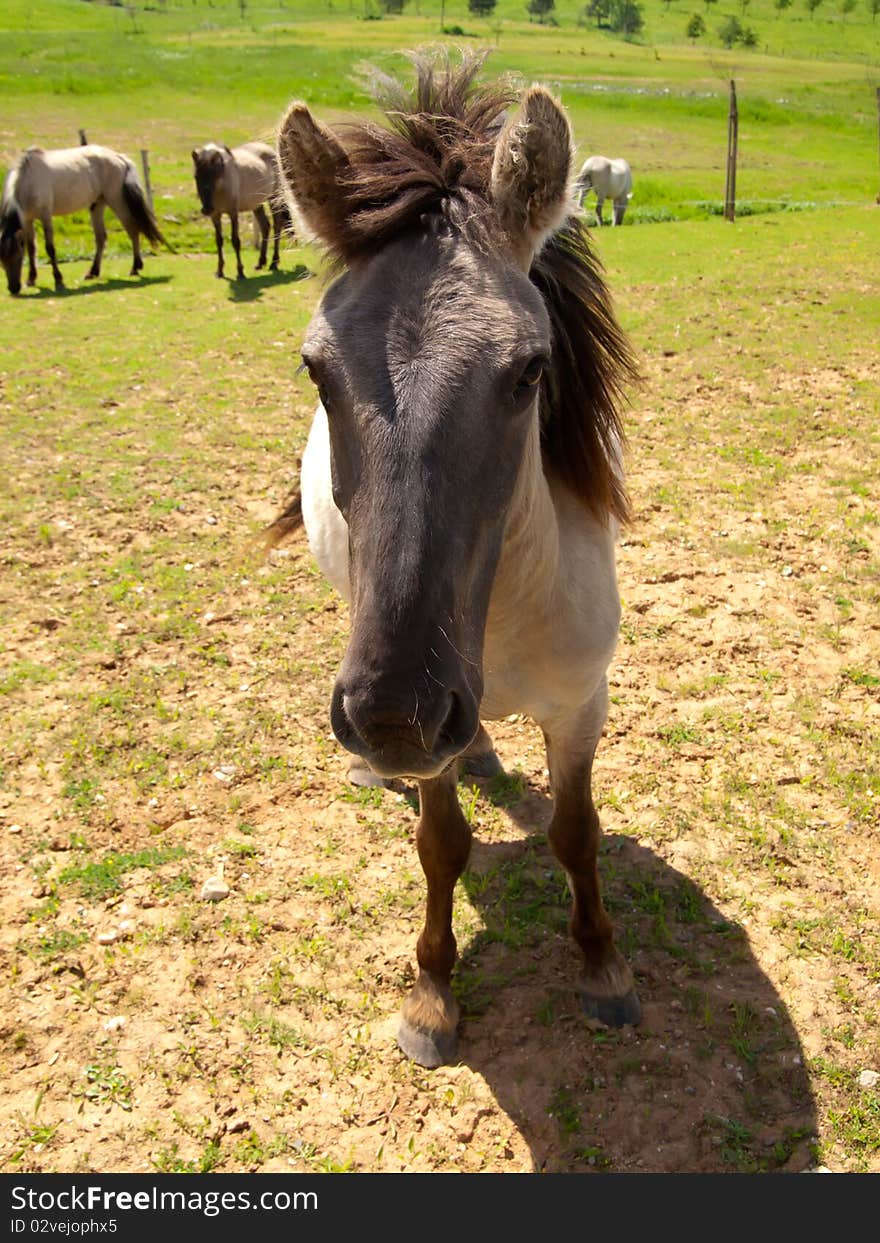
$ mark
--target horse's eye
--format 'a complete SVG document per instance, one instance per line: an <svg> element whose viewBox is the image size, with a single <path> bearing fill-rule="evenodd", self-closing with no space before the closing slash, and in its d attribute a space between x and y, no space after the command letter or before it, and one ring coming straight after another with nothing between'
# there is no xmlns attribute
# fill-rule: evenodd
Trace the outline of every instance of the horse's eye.
<svg viewBox="0 0 880 1243"><path fill-rule="evenodd" d="M326 411L329 409L329 395L325 385L314 367L304 361L304 366L311 381L317 389L319 398Z"/></svg>
<svg viewBox="0 0 880 1243"><path fill-rule="evenodd" d="M532 359L524 369L520 376L516 386L517 395L523 395L530 389L534 388L541 380L546 364L546 358L539 356Z"/></svg>

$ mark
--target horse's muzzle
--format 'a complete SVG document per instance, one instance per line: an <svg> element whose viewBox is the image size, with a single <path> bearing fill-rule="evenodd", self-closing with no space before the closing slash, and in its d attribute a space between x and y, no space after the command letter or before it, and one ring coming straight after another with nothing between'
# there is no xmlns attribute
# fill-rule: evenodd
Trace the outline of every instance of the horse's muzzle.
<svg viewBox="0 0 880 1243"><path fill-rule="evenodd" d="M387 694L373 684L346 687L340 679L335 686L331 706L331 722L335 736L347 750L365 759L376 775L384 778L405 777L428 779L439 775L473 740L479 727L479 708L473 695L466 686L459 691L438 687L436 696L418 696L414 690L404 699Z"/></svg>

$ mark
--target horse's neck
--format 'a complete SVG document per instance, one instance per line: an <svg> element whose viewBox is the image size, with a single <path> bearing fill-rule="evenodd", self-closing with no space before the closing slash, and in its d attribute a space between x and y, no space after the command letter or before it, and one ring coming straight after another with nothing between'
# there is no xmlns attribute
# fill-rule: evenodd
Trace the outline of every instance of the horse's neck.
<svg viewBox="0 0 880 1243"><path fill-rule="evenodd" d="M492 610L506 611L526 606L538 599L550 599L559 569L560 539L557 511L543 468L539 422L536 417L531 428L508 516L492 598Z"/></svg>

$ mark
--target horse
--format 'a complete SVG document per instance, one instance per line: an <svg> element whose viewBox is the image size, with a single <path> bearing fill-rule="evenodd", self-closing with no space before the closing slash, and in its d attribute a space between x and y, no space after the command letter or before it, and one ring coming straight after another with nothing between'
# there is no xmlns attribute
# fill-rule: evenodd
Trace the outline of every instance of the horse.
<svg viewBox="0 0 880 1243"><path fill-rule="evenodd" d="M192 151L196 185L203 215L211 217L214 225L218 259L217 278L224 276L223 242L221 220L223 212L230 216L231 236L236 255L238 280L245 278L241 260L238 212L252 211L260 231L261 241L257 271L265 267L270 226L264 204L270 203L274 231L273 255L269 270L278 269L280 234L288 219L280 189L275 153L270 145L259 142L249 142L231 149L224 144L210 142Z"/></svg>
<svg viewBox="0 0 880 1243"><path fill-rule="evenodd" d="M28 287L36 284L35 220L40 219L57 291L65 286L57 261L52 218L89 208L95 240L95 254L85 279L98 278L107 235L103 216L108 206L120 220L132 243L133 261L130 275L137 275L143 268L139 236L144 235L151 244L166 243L152 212L132 161L124 154L99 145L89 144L72 148L45 150L34 146L25 151L7 177L0 206L0 259L5 269L9 292L19 294L25 247L28 255Z"/></svg>
<svg viewBox="0 0 880 1243"><path fill-rule="evenodd" d="M614 930L602 903L597 863L600 826L590 787L593 759L607 713L607 672L620 626L614 543L629 509L622 469L622 403L638 373L631 347L615 319L601 269L571 195L572 132L562 105L541 85L524 91L476 80L483 57L464 53L461 61L421 57L413 93L387 80L378 86L387 121L330 129L297 100L286 110L278 134L279 163L294 216L322 243L339 275L324 293L301 345L302 360L319 398L302 461L299 488L264 534L269 548L304 524L311 549L328 579L350 603L351 633L329 702L333 733L358 766L381 780L416 779L421 803L416 846L427 884L426 920L416 948L419 974L403 1005L396 1040L406 1056L428 1069L455 1059L459 1011L450 983L457 950L451 924L454 887L468 860L472 833L457 799L457 761L489 773L501 768L483 721L526 712L544 732L554 805L548 842L567 874L573 901L570 928L583 960L578 989L585 1013L608 1025L636 1024L641 1013L631 968L614 943Z"/></svg>
<svg viewBox="0 0 880 1243"><path fill-rule="evenodd" d="M625 159L611 159L601 156L592 156L585 161L577 178L576 184L578 199L582 207L589 191L594 190L597 198L596 211L599 226L603 225L602 211L604 200L611 197L613 204L612 225L619 225L623 223L624 215L629 201L632 196L632 173L629 165Z"/></svg>

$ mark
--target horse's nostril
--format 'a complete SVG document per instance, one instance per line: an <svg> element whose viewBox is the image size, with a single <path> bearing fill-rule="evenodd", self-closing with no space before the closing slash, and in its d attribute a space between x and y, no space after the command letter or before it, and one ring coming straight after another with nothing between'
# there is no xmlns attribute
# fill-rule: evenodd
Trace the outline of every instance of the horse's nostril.
<svg viewBox="0 0 880 1243"><path fill-rule="evenodd" d="M441 746L450 746L459 749L463 749L471 739L475 729L472 719L473 714L469 713L461 697L454 690L450 695L450 705L446 716L438 732L437 741Z"/></svg>

